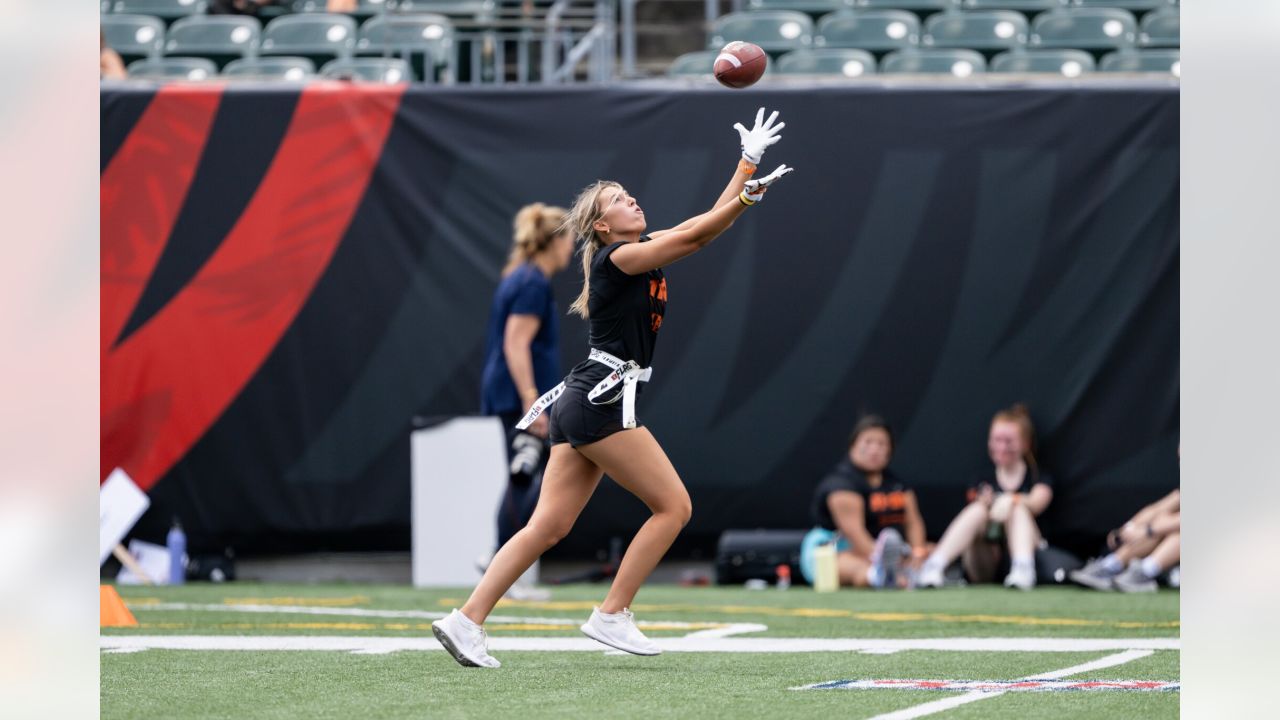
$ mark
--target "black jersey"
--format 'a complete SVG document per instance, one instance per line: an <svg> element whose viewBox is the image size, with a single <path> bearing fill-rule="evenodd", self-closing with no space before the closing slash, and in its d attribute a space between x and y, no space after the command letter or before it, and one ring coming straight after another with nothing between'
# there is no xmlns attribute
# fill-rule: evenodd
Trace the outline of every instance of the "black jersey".
<svg viewBox="0 0 1280 720"><path fill-rule="evenodd" d="M616 266L611 258L612 253L626 243L616 242L598 250L592 260L589 282L588 310L589 314L589 346L606 352L624 361L633 360L642 367L650 367L657 334L664 317L667 300L667 284L661 268L636 275L628 275ZM587 359L573 368L568 379L569 386L587 391L612 371L606 366ZM647 242L651 239L644 235L639 242ZM642 391L644 384L640 384L637 391Z"/></svg>
<svg viewBox="0 0 1280 720"><path fill-rule="evenodd" d="M1053 481L1050 475L1046 473L1042 473L1036 468L1028 467L1021 484L1015 492L1022 494L1030 493L1036 484L1043 484L1051 488L1053 487ZM989 487L998 495L1002 490L997 481L994 472L990 475L980 478L967 489L966 497L968 502L972 502L977 499L983 487Z"/></svg>
<svg viewBox="0 0 1280 720"><path fill-rule="evenodd" d="M838 491L849 491L857 493L863 499L865 528L874 538L883 529L892 527L905 534L906 508L906 494L911 488L887 467L882 473L880 486L872 488L866 474L860 470L846 457L840 461L816 488L813 497L811 512L815 524L827 530L839 530L828 504L829 495Z"/></svg>

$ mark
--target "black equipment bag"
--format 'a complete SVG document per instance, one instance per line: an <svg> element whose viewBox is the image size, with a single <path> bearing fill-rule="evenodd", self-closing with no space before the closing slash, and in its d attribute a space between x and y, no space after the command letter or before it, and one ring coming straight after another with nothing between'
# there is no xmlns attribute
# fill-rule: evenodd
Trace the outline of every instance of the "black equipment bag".
<svg viewBox="0 0 1280 720"><path fill-rule="evenodd" d="M806 584L799 565L801 543L807 530L772 530L768 529L732 530L724 531L718 542L716 558L716 581L718 585L741 584L750 579L761 579L773 583L777 581L777 567L784 564L790 566L792 584Z"/></svg>

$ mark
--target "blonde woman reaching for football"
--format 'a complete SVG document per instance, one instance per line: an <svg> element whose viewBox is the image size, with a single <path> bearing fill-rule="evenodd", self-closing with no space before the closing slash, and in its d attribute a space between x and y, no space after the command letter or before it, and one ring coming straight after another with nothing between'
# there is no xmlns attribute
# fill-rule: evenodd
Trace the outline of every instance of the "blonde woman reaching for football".
<svg viewBox="0 0 1280 720"><path fill-rule="evenodd" d="M646 233L645 215L636 200L618 182L597 181L580 192L565 222L580 241L585 283L570 310L589 321L589 354L559 386L538 399L521 422L527 427L549 408L549 438L552 445L539 500L530 521L499 550L465 605L433 624L434 634L460 665L497 668L501 664L488 654L483 623L508 588L543 554L568 533L605 473L641 500L652 513L629 544L608 593L581 629L586 635L615 648L638 655L657 655L661 650L638 630L629 607L638 591L692 515L691 499L674 467L651 432L636 419L635 399L641 383L648 382L655 343L667 307L667 285L662 268L697 252L727 230L740 215L763 199L766 189L792 170L783 165L767 176L752 179L765 150L781 139L776 110L766 121L762 107L751 130L737 124L743 155L730 181L711 209L670 229Z"/></svg>

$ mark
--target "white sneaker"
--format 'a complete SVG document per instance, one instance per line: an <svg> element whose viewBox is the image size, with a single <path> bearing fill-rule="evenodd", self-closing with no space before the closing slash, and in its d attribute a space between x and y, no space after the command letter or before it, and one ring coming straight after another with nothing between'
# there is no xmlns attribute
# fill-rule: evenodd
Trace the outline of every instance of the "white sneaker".
<svg viewBox="0 0 1280 720"><path fill-rule="evenodd" d="M463 666L495 668L500 667L500 662L487 653L487 635L482 626L477 625L461 614L456 608L448 616L432 623L433 634L445 649Z"/></svg>
<svg viewBox="0 0 1280 720"><path fill-rule="evenodd" d="M646 656L659 655L661 651L656 644L643 635L635 625L633 613L628 609L623 609L620 613L612 614L601 613L597 606L588 621L580 627L581 631L589 637L609 646L633 654Z"/></svg>
<svg viewBox="0 0 1280 720"><path fill-rule="evenodd" d="M1004 581L1004 587L1015 588L1026 591L1032 590L1036 585L1036 579L1035 572L1033 567L1015 567L1009 572Z"/></svg>
<svg viewBox="0 0 1280 720"><path fill-rule="evenodd" d="M915 586L919 588L940 588L944 586L945 582L945 578L942 569L930 564L927 561L921 568L917 576Z"/></svg>

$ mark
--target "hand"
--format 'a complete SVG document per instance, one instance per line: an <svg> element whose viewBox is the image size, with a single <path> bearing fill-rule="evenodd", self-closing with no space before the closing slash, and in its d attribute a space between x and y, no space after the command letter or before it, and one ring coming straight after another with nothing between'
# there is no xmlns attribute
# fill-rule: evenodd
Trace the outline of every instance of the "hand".
<svg viewBox="0 0 1280 720"><path fill-rule="evenodd" d="M991 485L983 483L979 488L976 500L981 503L986 507L990 509L995 498L995 494Z"/></svg>
<svg viewBox="0 0 1280 720"><path fill-rule="evenodd" d="M744 183L743 195L752 203L759 202L770 185L787 174L791 173L794 169L782 164L774 172L762 178L749 180Z"/></svg>
<svg viewBox="0 0 1280 720"><path fill-rule="evenodd" d="M1141 524L1130 522L1120 529L1119 534L1119 539L1122 544L1135 543L1148 537L1147 530L1149 526L1145 524Z"/></svg>
<svg viewBox="0 0 1280 720"><path fill-rule="evenodd" d="M1002 493L992 502L990 510L989 519L994 522L1001 523L1006 522L1014 503L1013 495L1008 493Z"/></svg>
<svg viewBox="0 0 1280 720"><path fill-rule="evenodd" d="M545 411L528 426L525 431L531 434L544 439L548 436L549 430L549 412Z"/></svg>
<svg viewBox="0 0 1280 720"><path fill-rule="evenodd" d="M769 117L767 121L764 120L764 107L758 109L754 127L749 131L740 123L735 123L734 128L739 132L742 149L742 158L757 166L761 161L766 148L780 140L781 136L777 134L781 129L785 127L785 123L773 124L778 115L778 111L774 111Z"/></svg>

